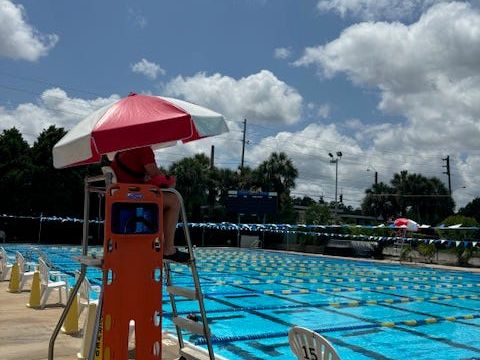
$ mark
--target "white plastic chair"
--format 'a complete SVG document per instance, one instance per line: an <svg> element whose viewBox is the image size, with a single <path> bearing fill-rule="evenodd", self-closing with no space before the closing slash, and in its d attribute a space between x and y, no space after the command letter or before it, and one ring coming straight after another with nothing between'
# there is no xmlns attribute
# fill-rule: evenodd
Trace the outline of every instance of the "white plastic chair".
<svg viewBox="0 0 480 360"><path fill-rule="evenodd" d="M26 271L25 260L24 256L18 251L16 251L16 263L18 264L19 270L20 283L19 287L19 291L22 291L27 281L32 279L34 274L34 271Z"/></svg>
<svg viewBox="0 0 480 360"><path fill-rule="evenodd" d="M339 356L329 341L319 334L309 329L297 326L295 326L290 329L288 334L290 347L292 351L296 356L298 360L340 360Z"/></svg>
<svg viewBox="0 0 480 360"><path fill-rule="evenodd" d="M84 277L84 280L83 280L81 285L80 285L78 293L79 297L79 307L78 312L79 316L80 316L84 309L88 307L90 303L93 303L98 304L98 300L93 300L90 295L92 291L100 292L99 291L99 289L95 289L90 283L87 277ZM75 275L77 280L78 280L79 273L77 271Z"/></svg>
<svg viewBox="0 0 480 360"><path fill-rule="evenodd" d="M9 264L8 262L8 258L6 252L6 250L2 247L0 247L0 281L4 281L8 280L8 277L12 268L13 264Z"/></svg>
<svg viewBox="0 0 480 360"><path fill-rule="evenodd" d="M59 303L63 305L62 296L62 290L65 291L65 299L69 298L68 297L68 286L66 280L54 281L50 281L50 272L49 268L43 259L39 257L40 284L41 282L41 308L44 308L50 295L54 289L58 289L59 299Z"/></svg>

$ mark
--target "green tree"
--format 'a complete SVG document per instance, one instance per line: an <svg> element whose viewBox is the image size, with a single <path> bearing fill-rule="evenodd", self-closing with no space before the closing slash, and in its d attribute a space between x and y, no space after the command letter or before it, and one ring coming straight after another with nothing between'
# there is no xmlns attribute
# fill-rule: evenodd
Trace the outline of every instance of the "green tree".
<svg viewBox="0 0 480 360"><path fill-rule="evenodd" d="M283 152L277 153L275 152L270 155L268 159L261 163L255 170L255 176L256 182L263 192L276 192L279 200L279 207L277 221L286 222L290 223L295 221L295 213L293 207L293 202L290 196L291 189L295 187L295 181L298 175L298 170L294 167L291 159Z"/></svg>
<svg viewBox="0 0 480 360"><path fill-rule="evenodd" d="M257 175L255 171L248 166L244 166L241 170L240 168L235 172L236 180L236 189L245 190L250 190L254 191L256 188L260 187Z"/></svg>
<svg viewBox="0 0 480 360"><path fill-rule="evenodd" d="M183 197L186 210L190 218L194 220L201 220L201 209L202 205L207 205L209 185L209 177L210 173L209 169L210 165L210 159L204 154L197 154L192 157L185 158L172 164L168 171L176 176L176 187Z"/></svg>
<svg viewBox="0 0 480 360"><path fill-rule="evenodd" d="M330 223L331 217L330 209L327 205L314 203L307 208L305 215L306 224L317 225L325 225Z"/></svg>
<svg viewBox="0 0 480 360"><path fill-rule="evenodd" d="M69 216L82 216L84 196L83 189L83 184L84 178L88 172L88 168L84 167L61 169L57 169L53 168L52 148L65 134L64 129L51 126L41 132L32 147L31 156L33 165L32 170L33 177L31 193L32 203L32 210L36 213L42 213L46 215ZM100 174L99 166L90 168L94 173Z"/></svg>
<svg viewBox="0 0 480 360"><path fill-rule="evenodd" d="M260 164L255 171L256 173L257 184L261 187L262 191L274 191L279 194L284 193L290 194L290 190L295 186L295 181L298 175L298 170L294 167L292 162L284 152L277 153L275 152L269 156L269 158Z"/></svg>
<svg viewBox="0 0 480 360"><path fill-rule="evenodd" d="M216 178L216 188L217 192L218 200L221 205L225 206L229 190L237 190L239 187L238 182L239 184L239 179L238 174L234 171L230 169L216 169L214 175Z"/></svg>
<svg viewBox="0 0 480 360"><path fill-rule="evenodd" d="M365 191L366 195L362 202L361 207L364 214L377 217L380 216L385 220L392 216L396 213L396 209L395 198L393 197L394 189L388 185L382 182L373 185L373 186Z"/></svg>
<svg viewBox="0 0 480 360"><path fill-rule="evenodd" d="M454 249L457 259L457 265L466 266L474 253L479 250L475 247L466 247L463 240L471 240L479 237L478 230L472 229L453 229L444 228L436 230L440 237L449 240L460 241L460 243L456 245ZM461 224L464 227L478 227L478 222L473 218L460 215L454 215L446 218L441 222L447 227L453 225Z"/></svg>
<svg viewBox="0 0 480 360"><path fill-rule="evenodd" d="M316 203L315 200L307 196L302 197L304 198L298 198L296 197L293 199L294 205L305 206L310 206Z"/></svg>
<svg viewBox="0 0 480 360"><path fill-rule="evenodd" d="M477 197L467 204L462 208L458 211L458 214L463 216L475 218L477 222L480 222L480 198Z"/></svg>
<svg viewBox="0 0 480 360"><path fill-rule="evenodd" d="M30 212L31 202L30 196L32 183L32 165L30 155L30 147L16 127L8 130L4 130L0 136L0 192L2 199L0 202L0 212L15 214L25 214Z"/></svg>
<svg viewBox="0 0 480 360"><path fill-rule="evenodd" d="M420 174L410 174L405 170L398 173L394 174L389 186L381 183L374 186L366 191L366 197L363 201L362 208L365 212L374 215L375 212L381 213L383 217L390 215L397 216L405 216L423 223L435 224L446 216L453 214L454 202L445 186L439 179L434 177L428 178Z"/></svg>

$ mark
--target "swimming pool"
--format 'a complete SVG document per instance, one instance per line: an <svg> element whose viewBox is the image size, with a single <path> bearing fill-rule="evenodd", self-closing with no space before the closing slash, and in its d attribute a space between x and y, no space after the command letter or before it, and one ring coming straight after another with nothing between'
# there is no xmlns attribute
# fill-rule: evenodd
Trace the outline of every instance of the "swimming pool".
<svg viewBox="0 0 480 360"><path fill-rule="evenodd" d="M287 331L293 325L304 326L317 331L329 339L343 360L348 359L480 359L480 274L399 265L347 260L260 250L196 248L198 266L215 352L230 360L251 359L273 359L284 360L294 358L288 346ZM41 251L61 270L71 275L79 266L70 258L81 252L80 247L36 246L39 251L24 245L7 245L6 249L12 256L15 249L29 254L33 261ZM188 267L173 264L175 285L192 286ZM164 328L174 334L168 297L164 290ZM197 302L177 301L178 311L183 314L197 313ZM93 284L100 284L100 270L89 268L87 275ZM184 337L192 343L204 345L203 338L194 335ZM101 253L101 247L92 250Z"/></svg>

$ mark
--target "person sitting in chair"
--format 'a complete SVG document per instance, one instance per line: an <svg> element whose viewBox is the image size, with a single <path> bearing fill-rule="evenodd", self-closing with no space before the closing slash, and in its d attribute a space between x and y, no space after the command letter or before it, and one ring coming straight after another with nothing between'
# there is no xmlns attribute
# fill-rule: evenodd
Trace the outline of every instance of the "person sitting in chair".
<svg viewBox="0 0 480 360"><path fill-rule="evenodd" d="M153 151L150 147L142 147L116 153L115 157L111 164L111 166L116 176L118 183L147 183L162 187L173 187L175 183L175 178L167 176L161 172L156 163ZM163 193L163 203L164 247L164 259L182 263L188 262L190 258L189 254L178 250L174 245L174 240L176 225L179 217L180 203L176 195L172 193Z"/></svg>

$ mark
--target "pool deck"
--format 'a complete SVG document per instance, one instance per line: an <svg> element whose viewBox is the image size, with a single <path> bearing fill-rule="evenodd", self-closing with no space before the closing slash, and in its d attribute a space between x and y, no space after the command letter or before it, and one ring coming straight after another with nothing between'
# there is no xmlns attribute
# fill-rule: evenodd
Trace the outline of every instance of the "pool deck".
<svg viewBox="0 0 480 360"><path fill-rule="evenodd" d="M8 286L8 281L0 283L0 360L39 360L48 359L48 350L50 338L63 310L61 306L48 306L42 310L36 310L25 307L29 300L30 292L14 293L7 292ZM80 348L81 336L71 336L60 333L55 344L54 360L70 360L77 359L76 355ZM162 360L175 360L179 358L177 343L166 337L162 342ZM51 296L54 298L56 294Z"/></svg>

